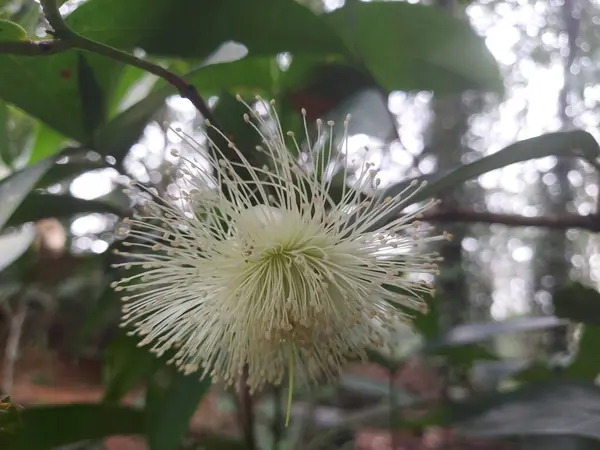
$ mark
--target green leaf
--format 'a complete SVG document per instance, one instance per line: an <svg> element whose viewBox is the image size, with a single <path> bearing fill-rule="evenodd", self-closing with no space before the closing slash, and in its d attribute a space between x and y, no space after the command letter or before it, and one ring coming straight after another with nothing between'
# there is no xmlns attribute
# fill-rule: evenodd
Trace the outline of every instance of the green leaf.
<svg viewBox="0 0 600 450"><path fill-rule="evenodd" d="M362 62L377 81L388 91L398 90L413 91L431 90L441 94L461 92L468 89L476 89L503 92L503 81L497 64L482 38L476 34L467 21L456 19L443 10L429 6L404 2L387 2L377 1L365 3L356 1L352 2L326 16L326 20L344 39L348 47L354 50L356 59Z"/></svg>
<svg viewBox="0 0 600 450"><path fill-rule="evenodd" d="M262 166L266 161L259 160L260 153L255 151L256 147L262 143L260 137L256 131L243 120L243 114L247 112L247 108L233 96L222 92L217 103L213 109L213 113L220 126L221 130L245 155L249 161L258 166ZM226 148L227 144L220 134L217 133L213 130L209 129L207 132L208 137L221 149ZM239 175L248 180L248 173L242 173L243 169L238 168Z"/></svg>
<svg viewBox="0 0 600 450"><path fill-rule="evenodd" d="M22 168L22 157L27 155L31 147L31 138L36 126L36 121L25 112L17 108L13 107L0 99L0 103L4 105L3 110L0 115L4 122L3 126L0 124L0 128L5 128L0 133L4 134L2 146L0 149L0 155L7 166L13 169Z"/></svg>
<svg viewBox="0 0 600 450"><path fill-rule="evenodd" d="M50 128L42 123L38 123L34 142L29 161L29 164L33 164L48 157L58 154L67 140L66 137Z"/></svg>
<svg viewBox="0 0 600 450"><path fill-rule="evenodd" d="M598 356L598 349L600 345L600 326L586 325L583 328L578 344L578 350L575 358L569 366L565 369L564 374L566 377L595 380L600 372L600 359Z"/></svg>
<svg viewBox="0 0 600 450"><path fill-rule="evenodd" d="M8 221L19 206L42 177L53 164L53 159L48 159L13 174L1 181L0 182L0 229L6 225Z"/></svg>
<svg viewBox="0 0 600 450"><path fill-rule="evenodd" d="M79 96L78 75L78 60L80 51L68 51L58 54L41 57L31 57L6 54L0 54L0 97L9 102L14 104L59 132L83 143L89 143L92 137L86 133L83 123L83 110Z"/></svg>
<svg viewBox="0 0 600 450"><path fill-rule="evenodd" d="M26 30L16 23L6 20L0 19L0 42L13 41L21 41L27 39L27 34Z"/></svg>
<svg viewBox="0 0 600 450"><path fill-rule="evenodd" d="M139 68L132 66L126 66L123 71L121 76L116 84L110 100L110 104L108 108L108 114L109 118L112 118L120 112L121 103L125 101L131 89L138 85L138 83L146 77L154 77L154 84L156 81L157 77L149 74L145 71Z"/></svg>
<svg viewBox="0 0 600 450"><path fill-rule="evenodd" d="M80 328L79 328L75 344L75 351L79 352L94 332L99 329L102 324L106 324L111 317L118 317L120 303L114 290L107 284L104 290L103 289L94 304L87 313ZM109 402L118 397L111 394Z"/></svg>
<svg viewBox="0 0 600 450"><path fill-rule="evenodd" d="M14 158L13 152L11 147L11 141L9 135L9 126L10 112L8 106L4 101L0 100L0 159L8 166L12 165Z"/></svg>
<svg viewBox="0 0 600 450"><path fill-rule="evenodd" d="M98 213L112 213L118 215L124 215L125 212L107 203L97 200L85 200L66 195L51 195L45 194L31 193L23 202L11 217L7 224L13 226L46 218L56 218L71 217L77 214L97 212Z"/></svg>
<svg viewBox="0 0 600 450"><path fill-rule="evenodd" d="M72 404L57 406L39 406L27 408L22 412L23 428L18 437L14 450L48 450L54 447L91 439L98 439L113 435L140 434L144 432L144 414L134 409L117 406L94 404Z"/></svg>
<svg viewBox="0 0 600 450"><path fill-rule="evenodd" d="M89 38L129 51L136 47L142 48L149 54L190 58L205 58L225 41L234 41L244 44L252 55L274 55L287 51L300 55L304 54L321 55L345 52L345 48L337 35L318 17L308 9L293 0L255 0L251 3L244 0L154 0L150 8L146 0L88 0L67 17L67 23L76 31Z"/></svg>
<svg viewBox="0 0 600 450"><path fill-rule="evenodd" d="M553 295L553 302L556 316L588 324L600 325L600 293L595 289L585 286L580 283L575 282L569 286L559 290Z"/></svg>
<svg viewBox="0 0 600 450"><path fill-rule="evenodd" d="M101 160L91 161L93 160L82 160L78 161L72 161L62 164L56 164L52 166L40 180L37 184L35 188L46 188L54 184L64 181L68 181L84 173L106 167L105 163Z"/></svg>
<svg viewBox="0 0 600 450"><path fill-rule="evenodd" d="M485 437L550 436L576 436L585 438L600 439L600 389L591 382L561 381L550 381L529 385L512 392L483 396L471 402L456 405L451 416L455 421L455 429L459 432L467 435Z"/></svg>
<svg viewBox="0 0 600 450"><path fill-rule="evenodd" d="M152 373L156 357L145 348L141 348L137 346L137 339L121 333L117 338L113 340L106 351L104 369L107 380L104 398L104 402L117 402L132 389Z"/></svg>
<svg viewBox="0 0 600 450"><path fill-rule="evenodd" d="M542 381L545 381L552 377L553 372L547 363L539 362L534 362L517 373L512 377L516 381L522 383L530 383Z"/></svg>
<svg viewBox="0 0 600 450"><path fill-rule="evenodd" d="M150 450L175 450L179 448L180 444L188 429L190 420L197 408L199 403L211 386L210 377L199 381L199 374L195 373L187 376L180 373L174 373L166 387L162 388L155 383L150 391L147 399L148 419L148 437Z"/></svg>
<svg viewBox="0 0 600 450"><path fill-rule="evenodd" d="M443 300L436 296L428 294L423 296L423 300L425 301L427 307L425 313L418 311L414 311L407 310L406 312L413 315L412 324L416 331L417 331L427 339L431 339L440 333L440 321L438 303Z"/></svg>
<svg viewBox="0 0 600 450"><path fill-rule="evenodd" d="M83 125L86 135L92 135L97 128L104 123L106 116L106 100L102 89L91 66L85 57L80 52L77 59L79 92L83 114Z"/></svg>
<svg viewBox="0 0 600 450"><path fill-rule="evenodd" d="M211 95L217 95L225 91L232 94L249 95L271 93L274 89L273 73L279 70L274 59L258 57L245 59L230 63L217 64L201 67L190 72L185 77L205 98ZM118 160L122 159L131 146L136 143L145 127L152 117L163 105L167 97L177 93L172 86L161 83L157 89L140 101L118 115L97 130L95 137L95 149L102 154L114 156ZM301 73L305 73L306 65L302 64L292 65L294 73L285 77L294 81Z"/></svg>
<svg viewBox="0 0 600 450"><path fill-rule="evenodd" d="M21 406L13 403L9 395L0 399L0 448L7 449L14 449L15 441L22 429L23 424L21 414Z"/></svg>
<svg viewBox="0 0 600 450"><path fill-rule="evenodd" d="M29 248L36 236L36 228L29 226L24 226L20 230L0 235L0 271L4 270L8 266L17 259Z"/></svg>
<svg viewBox="0 0 600 450"><path fill-rule="evenodd" d="M451 347L477 343L487 340L499 334L530 331L545 329L565 325L566 321L557 318L553 316L543 316L541 317L528 317L512 319L500 322L475 323L457 326L448 331L446 334L430 342L426 347L427 350L431 351L446 347Z"/></svg>
<svg viewBox="0 0 600 450"><path fill-rule="evenodd" d="M467 181L490 171L516 163L548 156L574 156L579 155L588 160L594 160L600 156L600 148L594 137L590 133L580 130L551 133L517 142L493 154L484 157L472 163L461 166L453 170L418 179L417 180L427 179L427 184L401 206L401 208L433 197L440 193L458 186ZM413 180L397 184L389 189L385 194L392 196L407 188Z"/></svg>

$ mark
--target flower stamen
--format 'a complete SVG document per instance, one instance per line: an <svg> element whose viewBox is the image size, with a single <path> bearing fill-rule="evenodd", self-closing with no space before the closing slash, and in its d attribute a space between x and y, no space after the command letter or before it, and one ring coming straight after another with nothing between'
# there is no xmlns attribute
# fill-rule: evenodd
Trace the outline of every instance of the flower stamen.
<svg viewBox="0 0 600 450"><path fill-rule="evenodd" d="M223 149L207 136L209 151L203 153L201 145L182 132L178 133L198 151L191 155L179 150L171 153L179 159L175 190L164 196L133 181L127 189L140 195L141 207L133 217L124 219L117 231L127 249L113 266L128 271L121 280L111 285L117 292L124 292L121 325L142 338L139 345L151 345L150 350L158 355L172 352L170 362L186 373L196 372L233 386L247 367L249 390L255 392L268 384L281 384L286 373L290 376L286 424L290 415L292 390L297 376L308 383L337 376L348 361L357 357L366 358L366 349L384 344L386 331L409 319L396 309L400 306L422 311L426 305L421 298L433 289L418 278L437 273L438 254L426 250L427 244L450 237L446 234L434 234L417 219L437 202L427 201L408 214L397 215L424 184L412 183L395 194L380 193L377 169L365 160L354 174L348 164L348 116L344 122L342 144L335 146L335 123L317 121L317 137L312 136L304 119L305 138L299 139L292 133L284 133L275 109L270 107L264 117L250 109L244 118L263 141L257 152L269 161L254 165L223 132L207 122L205 126L227 145Z"/></svg>

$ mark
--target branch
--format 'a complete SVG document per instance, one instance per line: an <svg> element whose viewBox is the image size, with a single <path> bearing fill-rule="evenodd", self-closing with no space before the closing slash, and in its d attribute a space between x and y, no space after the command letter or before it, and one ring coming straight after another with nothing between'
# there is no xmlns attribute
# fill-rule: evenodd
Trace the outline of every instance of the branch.
<svg viewBox="0 0 600 450"><path fill-rule="evenodd" d="M284 414L282 408L282 390L281 386L275 386L273 391L274 403L274 412L271 425L271 430L273 438L272 450L279 450L282 444L283 432L283 426Z"/></svg>
<svg viewBox="0 0 600 450"><path fill-rule="evenodd" d="M189 100L204 117L218 127L217 122L212 112L192 84L188 83L185 79L154 63L144 60L124 51L87 38L70 29L62 17L56 0L40 0L44 16L53 30L48 33L54 36L55 40L14 42L0 43L0 53L10 53L33 56L56 53L70 49L79 49L102 55L107 57L144 70L161 78L174 87L179 93L181 97Z"/></svg>
<svg viewBox="0 0 600 450"><path fill-rule="evenodd" d="M256 443L254 427L255 426L254 405L248 384L248 366L245 364L243 371L242 376L239 382L239 392L238 397L239 407L238 411L244 438L244 442L249 450L256 450Z"/></svg>
<svg viewBox="0 0 600 450"><path fill-rule="evenodd" d="M66 42L58 40L41 40L37 41L25 40L26 41L0 42L0 53L5 53L14 54L22 56L44 56L64 52L72 47Z"/></svg>
<svg viewBox="0 0 600 450"><path fill-rule="evenodd" d="M4 395L11 395L14 379L14 372L17 359L19 354L19 350L23 327L28 311L28 306L27 299L24 294L25 290L23 288L16 299L17 303L16 311L9 316L10 323L9 330L4 356L2 384L2 391Z"/></svg>
<svg viewBox="0 0 600 450"><path fill-rule="evenodd" d="M442 223L452 222L475 223L500 224L513 227L540 227L557 230L577 229L581 229L593 232L600 232L600 216L596 215L592 215L584 216L572 214L555 217L530 217L507 214L499 214L487 212L478 212L467 210L443 210L439 209L424 213L420 219L427 222Z"/></svg>

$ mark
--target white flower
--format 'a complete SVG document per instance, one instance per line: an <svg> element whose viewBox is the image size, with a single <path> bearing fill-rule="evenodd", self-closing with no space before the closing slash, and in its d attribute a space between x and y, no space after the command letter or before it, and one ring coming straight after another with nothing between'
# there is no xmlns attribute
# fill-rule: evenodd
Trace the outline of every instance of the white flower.
<svg viewBox="0 0 600 450"><path fill-rule="evenodd" d="M198 372L229 383L237 381L246 366L250 391L254 391L266 384L279 384L288 372L309 381L336 376L348 360L365 355L366 348L381 345L385 331L408 317L396 307L423 309L422 294L430 291L430 286L413 279L415 274L436 272L437 255L424 253L422 245L446 235L428 237L415 227L415 220L433 201L411 214L390 216L419 186L413 185L392 198L363 194L380 184L371 164L365 162L358 170L353 186L348 186L352 173L341 152L326 168L316 143L310 151L297 144L294 135L282 133L275 110L270 108L267 120L252 112L254 122L245 114L245 120L259 132L264 143L261 155L269 156L270 166L254 167L230 141L227 149L218 149L211 140L209 155L198 153L198 158L209 158L210 170L193 158L181 157L186 166L181 172L179 182L194 186L174 198L159 198L153 190L145 190L148 198L140 213L127 220L127 244L137 252L118 252L127 260L115 266L137 270L113 285L117 291L125 291L122 324L144 338L139 345L152 344L151 350L160 356L168 350L174 353L173 361L184 373ZM342 179L341 196L335 201L331 198L332 177L322 177L337 165L337 179ZM332 124L324 129L318 120L319 143L331 146ZM262 132L269 123L276 124L276 133ZM245 179L237 173L245 168ZM231 163L231 154L239 162Z"/></svg>

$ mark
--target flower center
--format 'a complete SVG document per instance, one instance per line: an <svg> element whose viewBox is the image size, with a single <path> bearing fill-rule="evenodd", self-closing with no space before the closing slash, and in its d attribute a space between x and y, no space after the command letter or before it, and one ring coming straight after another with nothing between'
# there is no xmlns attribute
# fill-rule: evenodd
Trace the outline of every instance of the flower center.
<svg viewBox="0 0 600 450"><path fill-rule="evenodd" d="M237 236L243 249L241 269L238 290L244 292L243 297L249 302L248 306L269 318L269 323L265 325L265 338L273 343L284 342L291 342L298 346L307 345L314 341L315 333L324 336L326 332L322 318L326 303L336 302L341 294L331 281L331 263L328 252L332 247L327 235L322 232L314 232L312 223L296 211L283 210L269 206L256 206L242 211L236 221Z"/></svg>

